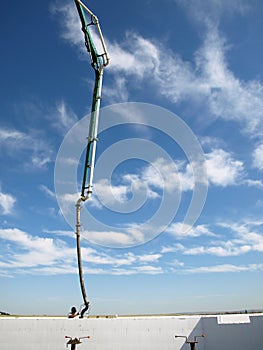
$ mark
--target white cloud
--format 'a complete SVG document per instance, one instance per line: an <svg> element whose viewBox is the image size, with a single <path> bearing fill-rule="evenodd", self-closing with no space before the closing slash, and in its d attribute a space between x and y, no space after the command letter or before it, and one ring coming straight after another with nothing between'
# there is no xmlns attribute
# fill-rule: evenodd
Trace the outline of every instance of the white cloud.
<svg viewBox="0 0 263 350"><path fill-rule="evenodd" d="M253 80L246 82L241 81L229 70L226 58L226 53L229 49L224 38L219 33L216 27L210 27L206 34L206 38L201 48L194 54L195 60L193 64L183 60L179 55L169 52L169 50L156 45L152 42L137 35L133 35L129 44L125 43L119 44L131 55L135 55L128 60L132 63L124 66L125 58L122 64L115 64L113 71L121 71L128 75L133 75L138 78L151 76L151 83L157 86L160 93L175 103L187 100L195 103L199 102L203 104L205 100L210 111L210 119L219 118L230 120L234 120L242 123L243 130L248 133L253 137L258 133L262 133L263 87L259 81ZM138 52L142 52L147 59L136 63L136 70L133 65L138 57ZM111 47L115 58L115 46ZM165 66L159 63L163 61L166 62ZM142 61L145 66L142 68Z"/></svg>
<svg viewBox="0 0 263 350"><path fill-rule="evenodd" d="M92 205L98 208L105 206L112 209L113 207L116 209L116 205L121 204L123 209L126 204L128 209L134 211L135 207L131 208L131 206L139 204L135 201L132 203L134 199L134 194L146 194L143 201L161 198L157 190L161 190L164 182L156 168L157 164L153 164L143 168L136 174L120 174L118 177L118 184L111 183L109 179L102 179L94 183L94 194L96 197L91 197L91 205ZM165 184L168 189L171 190L176 186L176 181L173 182L174 176L170 174L169 180ZM174 169L171 163L170 169Z"/></svg>
<svg viewBox="0 0 263 350"><path fill-rule="evenodd" d="M70 107L66 105L65 101L61 100L63 101L58 102L56 106L55 115L56 113L54 120L53 118L53 123L54 127L64 133L68 131L78 120L77 116L74 112Z"/></svg>
<svg viewBox="0 0 263 350"><path fill-rule="evenodd" d="M255 149L252 155L253 166L256 168L260 169L258 170L263 170L263 144L259 144Z"/></svg>
<svg viewBox="0 0 263 350"><path fill-rule="evenodd" d="M262 118L263 102L263 86L260 81L254 80L245 82L238 79L230 69L227 62L226 53L231 47L218 29L217 23L222 13L245 13L248 9L247 3L240 0L228 2L219 2L215 0L211 2L199 2L197 7L193 1L183 3L189 13L193 10L191 15L204 23L206 32L203 44L193 55L192 63L184 60L177 54L161 44L150 40L132 32L126 33L126 38L121 42L113 42L106 40L111 60L108 69L116 77L122 74L121 82L115 86L122 90L116 94L125 99L128 95L124 84L133 77L137 79L147 79L154 87L158 87L158 92L174 103L185 101L202 104L206 103L210 113L205 117L211 119L220 118L227 120L234 120L240 122L244 131L253 137L257 134L262 134L263 126ZM65 5L56 10L62 12L63 29L62 36L69 42L84 51L85 46L80 38L82 34L79 27L75 9L69 5ZM124 90L126 96L122 96ZM208 11L210 15L206 16Z"/></svg>
<svg viewBox="0 0 263 350"><path fill-rule="evenodd" d="M229 230L229 231L234 233L237 238L234 242L236 242L236 244L244 245L248 245L252 251L263 252L263 237L262 232L263 222L259 221L255 221L247 220L244 219L243 222L239 223L233 222L235 223L220 223L220 227L221 226Z"/></svg>
<svg viewBox="0 0 263 350"><path fill-rule="evenodd" d="M243 183L249 186L250 187L254 187L258 188L263 189L263 182L260 180L245 179L244 181L243 179Z"/></svg>
<svg viewBox="0 0 263 350"><path fill-rule="evenodd" d="M57 198L56 197L55 193L51 191L48 187L44 185L40 185L39 187L41 191L49 197L55 199L53 198Z"/></svg>
<svg viewBox="0 0 263 350"><path fill-rule="evenodd" d="M66 203L72 203L76 204L77 200L80 198L80 194L78 193L66 193L61 196L62 200Z"/></svg>
<svg viewBox="0 0 263 350"><path fill-rule="evenodd" d="M20 140L24 141L27 138L25 134L19 131L12 129L14 130L9 129L5 129L1 128L0 131L0 142L1 144L5 142L12 142L15 140L19 141Z"/></svg>
<svg viewBox="0 0 263 350"><path fill-rule="evenodd" d="M183 234L182 232L183 224L179 223L173 224L165 231L173 236L178 240L189 238L201 237L202 236L213 237L209 242L208 238L205 245L184 245L180 243L162 247L161 253L180 253L184 255L209 255L221 257L233 257L255 252L263 253L263 236L261 231L263 226L263 221L253 221L245 220L241 223L217 223L214 229L215 233L210 229L208 225L199 225L193 228L189 231ZM226 237L226 239L222 239L222 233ZM224 227L224 233L221 232Z"/></svg>
<svg viewBox="0 0 263 350"><path fill-rule="evenodd" d="M123 180L126 181L131 182L131 186L137 190L142 184L147 186L148 198L160 198L158 191L165 190L171 193L177 190L187 191L194 189L194 181L191 164L189 164L184 161L174 161L163 158L158 158L148 165L142 168L138 174L127 174L123 176Z"/></svg>
<svg viewBox="0 0 263 350"><path fill-rule="evenodd" d="M163 256L160 254L146 254L144 255L138 256L138 260L143 263L155 262L159 262L157 261Z"/></svg>
<svg viewBox="0 0 263 350"><path fill-rule="evenodd" d="M136 268L135 271L136 275L137 273L146 274L152 274L150 275L160 274L164 272L162 268L163 267L146 266L140 266Z"/></svg>
<svg viewBox="0 0 263 350"><path fill-rule="evenodd" d="M180 252L185 250L185 247L180 243L176 243L178 244L175 244L167 246L163 246L161 249L161 253L165 254L168 253L175 253Z"/></svg>
<svg viewBox="0 0 263 350"><path fill-rule="evenodd" d="M61 35L63 39L74 45L79 47L82 54L87 52L84 43L84 39L83 34L81 31L81 26L76 8L73 3L68 2L63 4L63 6L59 3L53 2L51 6L50 5L50 10L53 15L58 15L61 21Z"/></svg>
<svg viewBox="0 0 263 350"><path fill-rule="evenodd" d="M51 162L51 158L48 156L49 157L42 155L35 155L31 157L31 161L34 168L40 168L40 169L44 167L50 163Z"/></svg>
<svg viewBox="0 0 263 350"><path fill-rule="evenodd" d="M152 254L136 255L130 252L121 254L114 255L108 254L101 252L99 252L94 249L87 248L83 248L83 261L99 265L111 265L116 267L121 266L131 266L141 264L144 266L149 263L156 263L161 258L162 254Z"/></svg>
<svg viewBox="0 0 263 350"><path fill-rule="evenodd" d="M68 237L75 239L76 235L75 237L75 233L72 229L72 231L59 230L52 230L44 229L43 232L48 234L57 236Z"/></svg>
<svg viewBox="0 0 263 350"><path fill-rule="evenodd" d="M49 147L47 142L41 137L37 131L31 130L27 133L19 131L15 129L0 128L0 144L2 144L2 149L5 150L5 155L7 154L10 156L17 156L20 152L24 153L28 152L28 156L23 156L23 166L30 169L35 168L41 169L51 162L52 155L52 151Z"/></svg>
<svg viewBox="0 0 263 350"><path fill-rule="evenodd" d="M184 8L190 17L202 25L208 26L212 23L217 24L222 16L227 14L231 15L238 14L244 15L249 10L251 5L245 0L234 0L230 1L212 0L175 0L175 2Z"/></svg>
<svg viewBox="0 0 263 350"><path fill-rule="evenodd" d="M72 165L73 166L77 166L79 163L79 159L77 158L72 158L68 157L66 158L60 157L59 161L62 162L64 162L64 164Z"/></svg>
<svg viewBox="0 0 263 350"><path fill-rule="evenodd" d="M240 80L229 70L226 58L226 52L228 48L224 40L215 27L211 27L207 33L203 46L194 54L195 60L194 65L182 60L181 57L175 54L170 54L168 49L155 46L152 42L135 35L133 41L129 42L129 52L136 52L137 48L144 42L148 41L148 47L154 47L154 64L145 63L145 67L148 64L149 69L140 68L139 73L131 68L126 67L126 74L133 74L137 77L147 76L151 76L151 83L158 86L159 92L175 103L186 100L196 103L202 103L207 102L207 106L211 112L209 116L212 121L215 117L227 120L234 120L240 122L244 131L253 137L257 134L262 133L263 87L259 81L253 80L246 82ZM158 62L165 61L165 67ZM165 57L162 56L165 51ZM145 50L142 46L140 49ZM124 69L119 67L121 71Z"/></svg>
<svg viewBox="0 0 263 350"><path fill-rule="evenodd" d="M233 257L255 251L263 252L263 236L256 231L249 230L248 226L259 227L263 226L262 222L248 222L245 224L234 225L230 224L219 224L227 229L231 228L234 233L233 239L225 241L221 240L214 241L216 236L210 230L207 225L200 225L196 227L188 238L195 238L203 236L209 237L213 237L213 241L209 242L205 245L193 247L185 246L180 243L160 248L160 252L156 252L137 254L131 251L115 252L111 250L95 249L83 243L82 252L82 258L85 271L92 274L99 274L128 275L141 273L148 274L157 274L164 273L168 268L170 272L177 273L186 273L231 272L254 271L263 270L263 264L236 265L232 264L220 264L213 266L204 266L191 268L187 267L184 261L174 260L174 254L172 254L173 260L163 259L164 254L173 253L187 255L211 255L219 257ZM0 229L0 238L8 248L3 255L0 267L12 271L12 274L24 272L22 273L40 274L38 273L60 274L77 273L75 260L76 256L75 248L68 245L63 240L36 236L31 235L18 229ZM50 233L74 238L72 232L55 231ZM108 236L115 233L104 232ZM94 232L95 235L100 234L100 232Z"/></svg>
<svg viewBox="0 0 263 350"><path fill-rule="evenodd" d="M213 149L217 149L224 148L226 145L226 141L218 137L212 136L201 136L200 135L199 140L201 144L204 148Z"/></svg>
<svg viewBox="0 0 263 350"><path fill-rule="evenodd" d="M155 267L150 265L148 266L140 266L132 268L127 269L123 268L116 268L108 269L107 272L105 270L101 269L99 269L95 270L95 273L98 274L104 274L106 273L112 275L126 275L126 276L142 274L153 275L160 274L164 272L162 268L160 267ZM92 273L92 270L89 272Z"/></svg>
<svg viewBox="0 0 263 350"><path fill-rule="evenodd" d="M221 257L236 256L238 256L247 253L251 251L251 246L247 245L236 245L235 242L228 241L226 242L218 242L216 246L201 246L193 248L185 249L184 254L187 255L199 255L208 254Z"/></svg>
<svg viewBox="0 0 263 350"><path fill-rule="evenodd" d="M171 193L177 190L186 191L193 190L195 184L191 164L184 161L172 161L162 158L158 158L150 164L141 169L138 174L127 174L123 176L122 181L130 182L129 186L136 186L140 184L143 184L147 186L148 194L148 198L159 198L158 191L165 189ZM233 158L231 154L221 149L215 149L212 151L205 154L205 163L207 174L210 184L224 187L239 184L244 174L244 167L242 162ZM124 185L117 188L113 187L112 191L116 193L115 197L124 200L129 191ZM100 191L105 191L101 185Z"/></svg>
<svg viewBox="0 0 263 350"><path fill-rule="evenodd" d="M208 236L215 236L215 234L209 229L207 225L204 225L190 226L183 223L178 222L170 225L165 231L166 232L178 238L187 238L191 237Z"/></svg>
<svg viewBox="0 0 263 350"><path fill-rule="evenodd" d="M126 32L126 39L122 47L119 43L112 43L109 41L107 41L107 45L109 52L111 60L110 62L109 71L118 72L120 71L129 75L133 75L140 79L144 77L145 74L153 73L158 68L160 63L159 54L159 50L156 45L140 36L132 32Z"/></svg>
<svg viewBox="0 0 263 350"><path fill-rule="evenodd" d="M206 161L205 161L209 182L215 185L225 187L229 185L236 185L242 177L244 170L242 162L237 160L233 159L231 155L225 151L221 149L216 149L211 152L206 154Z"/></svg>
<svg viewBox="0 0 263 350"><path fill-rule="evenodd" d="M20 149L22 146L22 149L31 149L35 147L35 142L30 135L15 129L0 128L0 143L1 145L13 150L16 149Z"/></svg>
<svg viewBox="0 0 263 350"><path fill-rule="evenodd" d="M148 185L156 188L161 189L165 187L167 190L171 192L177 189L180 189L180 182L177 169L175 162L162 158L158 158L153 162L144 168L141 175L141 181L148 184Z"/></svg>
<svg viewBox="0 0 263 350"><path fill-rule="evenodd" d="M64 240L47 237L33 236L16 228L0 229L0 238L3 242L2 247L7 244L8 248L5 253L0 264L0 268L11 269L13 274L21 272L32 273L48 273L53 274L72 273L76 273L76 252L75 247L68 246ZM88 271L94 274L99 273L122 274L141 273L152 274L161 272L161 267L154 266L162 257L161 253L138 254L137 255L131 252L125 252L122 254L114 254L95 249L84 245L82 248L82 258L84 270L88 264ZM58 231L59 236L70 236L69 232ZM52 234L57 233L51 231ZM72 238L74 233L71 233Z"/></svg>
<svg viewBox="0 0 263 350"><path fill-rule="evenodd" d="M14 228L10 229L0 229L0 239L13 244L13 248L8 250L8 257L7 257L10 268L24 268L33 267L41 265L46 265L51 266L60 261L64 260L65 261L69 260L73 261L75 253L75 249L67 248L62 240L55 240L51 238L43 238L36 236L34 237L18 229Z"/></svg>
<svg viewBox="0 0 263 350"><path fill-rule="evenodd" d="M121 76L120 77L116 76L111 86L105 85L103 88L103 96L104 96L111 102L109 103L114 103L127 102L128 100L129 94L127 86L127 80L125 77Z"/></svg>
<svg viewBox="0 0 263 350"><path fill-rule="evenodd" d="M2 214L4 215L8 215L12 213L14 206L16 202L16 198L10 194L5 194L7 193L0 192L0 206L2 209Z"/></svg>
<svg viewBox="0 0 263 350"><path fill-rule="evenodd" d="M133 245L134 243L134 237L125 229L124 228L122 232L110 230L104 231L96 231L94 230L82 233L92 242L96 242L98 244L109 246L114 246L118 245L119 247Z"/></svg>
<svg viewBox="0 0 263 350"><path fill-rule="evenodd" d="M234 120L242 123L243 131L253 136L262 130L262 105L263 87L259 81L251 81L245 82L238 79L230 70L226 61L226 54L227 48L224 40L215 28L207 33L206 39L203 45L196 54L196 63L201 73L200 77L206 87L206 94L209 100L208 106L214 116L220 118L227 120Z"/></svg>
<svg viewBox="0 0 263 350"><path fill-rule="evenodd" d="M199 246L191 247L180 244L173 245L169 247L162 247L162 253L174 253L179 252L184 255L199 255L197 256L206 255L211 255L221 257L228 257L239 256L250 252L253 250L252 246L248 244L244 245L240 245L235 240L231 241L223 242L220 241L213 243L217 245L213 245L208 241L206 246Z"/></svg>
<svg viewBox="0 0 263 350"><path fill-rule="evenodd" d="M100 197L100 198L106 206L113 204L116 200L122 202L127 200L127 196L130 192L130 187L126 185L121 184L116 186L110 183L111 182L107 179L103 179L99 181L97 181L95 186L96 190L96 193L98 193Z"/></svg>
<svg viewBox="0 0 263 350"><path fill-rule="evenodd" d="M119 248L123 247L127 247L141 244L150 240L155 237L156 227L154 227L149 224L143 223L145 224L137 223L125 224L121 229L115 228L117 229L108 229L104 231L102 230L98 231L90 229L89 231L83 231L83 235L90 241L103 246L117 247ZM162 231L162 228L157 227L158 230Z"/></svg>
<svg viewBox="0 0 263 350"><path fill-rule="evenodd" d="M185 269L184 272L185 273L232 273L243 272L258 271L262 271L263 269L263 264L255 264L241 265L225 264L221 264L223 265L205 266L197 267L189 269Z"/></svg>

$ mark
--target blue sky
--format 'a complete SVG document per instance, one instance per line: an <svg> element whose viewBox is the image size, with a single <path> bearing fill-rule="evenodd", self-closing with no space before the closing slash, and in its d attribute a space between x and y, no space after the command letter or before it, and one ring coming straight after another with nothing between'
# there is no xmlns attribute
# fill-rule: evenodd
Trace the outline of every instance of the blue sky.
<svg viewBox="0 0 263 350"><path fill-rule="evenodd" d="M93 197L82 209L83 255L86 286L93 314L164 313L256 309L262 308L263 275L263 198L263 125L262 20L263 4L259 1L180 0L113 2L91 0L87 5L99 18L110 57L110 65L105 68L102 104ZM88 127L94 77L85 48L74 1L3 3L1 14L1 87L0 152L1 162L0 185L0 247L1 311L22 314L66 314L72 305L78 306L82 303L77 272L74 227L74 206L82 176L83 154Z"/></svg>

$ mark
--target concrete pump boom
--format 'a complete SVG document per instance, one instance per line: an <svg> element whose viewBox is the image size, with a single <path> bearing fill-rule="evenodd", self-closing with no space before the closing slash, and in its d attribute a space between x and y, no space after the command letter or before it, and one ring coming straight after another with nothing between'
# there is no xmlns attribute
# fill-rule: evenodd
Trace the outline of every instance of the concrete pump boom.
<svg viewBox="0 0 263 350"><path fill-rule="evenodd" d="M85 202L92 195L92 189L95 159L97 138L99 113L100 105L103 71L104 67L109 64L109 59L104 40L99 24L98 19L80 0L75 0L76 5L82 26L82 30L84 34L86 48L90 55L91 63L95 73L95 81L94 86L90 121L88 139L85 162L83 179L82 182L81 195L76 204L76 232L77 248L78 264L80 284L83 298L85 306L80 315L81 319L89 307L89 301L86 293L83 275L81 252L80 235L80 227L81 225L80 220L81 202ZM95 26L102 50L102 54L99 54L92 38L95 34L90 31L90 26ZM90 17L89 23L86 18L87 13Z"/></svg>

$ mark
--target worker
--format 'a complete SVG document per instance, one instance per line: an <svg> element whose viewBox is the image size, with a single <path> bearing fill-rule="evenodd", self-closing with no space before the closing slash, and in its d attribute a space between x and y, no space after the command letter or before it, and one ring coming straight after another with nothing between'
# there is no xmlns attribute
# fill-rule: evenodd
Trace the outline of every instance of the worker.
<svg viewBox="0 0 263 350"><path fill-rule="evenodd" d="M71 309L71 311L68 315L68 318L74 318L79 315L79 311L78 313L76 307L73 306Z"/></svg>

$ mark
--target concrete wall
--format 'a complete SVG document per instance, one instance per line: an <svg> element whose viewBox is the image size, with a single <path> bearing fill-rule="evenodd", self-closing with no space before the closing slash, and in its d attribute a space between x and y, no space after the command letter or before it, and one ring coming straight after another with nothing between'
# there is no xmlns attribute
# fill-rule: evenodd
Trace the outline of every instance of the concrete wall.
<svg viewBox="0 0 263 350"><path fill-rule="evenodd" d="M263 314L247 315L205 316L195 315L191 316L137 317L91 318L80 319L28 317L24 318L0 317L0 350L60 350L65 349L67 340L64 336L79 337L91 336L91 339L83 339L83 343L76 346L77 350L159 350L190 350L190 344L184 344L184 338L174 338L175 335L187 335L191 341L195 335L206 334L205 338L198 338L197 350L259 350L263 349Z"/></svg>

